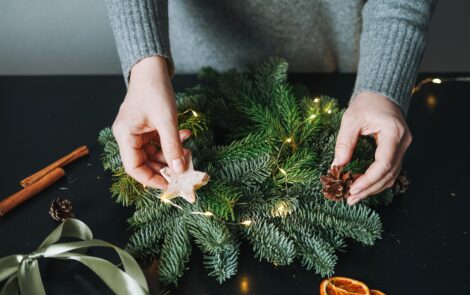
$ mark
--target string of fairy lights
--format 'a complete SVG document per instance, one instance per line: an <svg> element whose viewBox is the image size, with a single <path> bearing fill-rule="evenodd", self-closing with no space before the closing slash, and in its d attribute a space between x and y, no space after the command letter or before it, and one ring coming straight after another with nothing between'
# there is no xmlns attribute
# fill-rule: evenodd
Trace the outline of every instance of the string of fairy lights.
<svg viewBox="0 0 470 295"><path fill-rule="evenodd" d="M429 77L422 80L417 83L415 87L413 87L412 91L412 95L419 91L421 90L422 86L423 86L430 83L435 84L440 84L448 82L470 82L470 77L468 76L462 76L460 77L449 77L445 78L433 77Z"/></svg>
<svg viewBox="0 0 470 295"><path fill-rule="evenodd" d="M288 186L288 178L286 170L279 165L279 160L282 153L283 149L286 145L290 145L294 150L296 146L295 139L295 135L300 127L308 123L311 123L314 119L318 117L319 113L314 111L312 114L299 124L295 127L292 133L289 137L282 140L282 144L277 155L276 160L276 167L281 174L285 176L285 184L286 194L289 195ZM321 99L317 97L313 100L314 105L319 109ZM327 114L331 114L332 112L331 108L327 107L324 112ZM282 204L278 206L282 207Z"/></svg>
<svg viewBox="0 0 470 295"><path fill-rule="evenodd" d="M291 136L282 140L282 144L280 148L279 147L279 152L276 158L276 167L281 174L284 175L285 179L286 192L288 195L288 175L285 169L281 168L279 164L279 160L284 147L288 144L292 146L295 146L294 136L300 127L307 123L311 122L320 114L314 113L308 117L295 128ZM211 211L188 211L187 213L195 215L200 215L215 218L224 223L230 225L238 225L249 226L254 222L249 219L244 220L240 222L229 222L217 216ZM277 216L286 216L290 210L287 205L281 202L275 210L274 215ZM183 207L173 202L167 198L163 198L160 196L156 196L162 202L170 205L180 210L186 211ZM180 116L190 113L196 119L201 117L200 114L193 109L188 109L183 112L178 114ZM315 105L319 106L320 102L320 98L315 98L313 101ZM332 112L331 108L327 107L324 112L327 114L331 114ZM146 186L143 187L146 189Z"/></svg>
<svg viewBox="0 0 470 295"><path fill-rule="evenodd" d="M276 158L276 169L285 177L286 192L288 195L288 182L289 180L288 175L285 169L279 165L281 155L285 146L289 145L295 148L295 135L299 128L308 123L312 122L321 113L332 114L332 110L330 106L323 110L319 107L321 99L317 97L313 99L313 104L318 106L315 112L297 126L293 131L291 136L285 139L281 139L282 143ZM431 84L438 85L449 82L470 82L470 77L464 76L460 77L448 77L444 78L434 77L430 77L420 80L412 90L412 95L420 91L423 86L427 84ZM229 222L217 216L212 211L188 211L189 214L205 216L211 218L215 218L224 223L230 225L240 225L248 227L254 222L248 218L240 222ZM286 216L289 211L288 204L280 203L276 209L274 215L279 216ZM168 199L157 196L161 202L168 204L180 210L186 211L184 208ZM196 119L201 118L200 114L193 109L189 109L177 115L181 116L190 113ZM146 189L145 185L143 189Z"/></svg>
<svg viewBox="0 0 470 295"><path fill-rule="evenodd" d="M177 204L170 200L170 199L159 196L156 197L163 203L170 205L179 210L186 211L190 214L195 215L199 215L216 218L217 219L222 222L229 225L238 225L249 226L252 224L252 220L247 219L240 222L229 222L215 215L213 212L209 211L188 211L186 210L181 206ZM178 117L189 113L196 119L200 119L201 118L200 114L193 109L188 109L181 113L178 113ZM147 188L144 184L144 190L148 189ZM196 195L197 197L197 193L195 191Z"/></svg>

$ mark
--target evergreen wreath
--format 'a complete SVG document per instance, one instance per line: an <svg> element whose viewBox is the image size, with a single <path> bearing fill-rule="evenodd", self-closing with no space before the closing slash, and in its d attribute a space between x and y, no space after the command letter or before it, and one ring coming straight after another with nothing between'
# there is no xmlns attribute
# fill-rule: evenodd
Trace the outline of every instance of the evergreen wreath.
<svg viewBox="0 0 470 295"><path fill-rule="evenodd" d="M335 252L345 247L347 238L371 246L381 236L382 226L379 216L371 207L390 203L393 197L391 189L349 207L344 201L332 201L324 198L320 176L326 173L333 159L336 136L344 109L339 108L335 99L325 96L312 99L305 87L291 85L287 80L287 62L282 59L273 58L245 73L231 70L221 73L211 68L203 68L198 76L200 85L176 94L180 128L192 130L193 135L184 145L192 151L195 169L209 173L212 181L197 191L197 202L190 204L179 198L168 204L160 199L162 191L143 187L124 172L115 140L109 127L101 131L99 141L105 149L102 158L104 168L114 173L111 192L117 203L135 208L134 214L128 221L133 231L126 250L143 261L159 256L159 273L162 283L175 283L183 274L192 250L191 241L204 253L204 263L209 275L221 283L236 274L241 239L251 243L256 258L278 265L288 265L297 260L307 269L312 269L321 276L332 275L338 258ZM363 173L372 161L375 144L368 138L360 138L352 160L343 170L353 173Z"/></svg>

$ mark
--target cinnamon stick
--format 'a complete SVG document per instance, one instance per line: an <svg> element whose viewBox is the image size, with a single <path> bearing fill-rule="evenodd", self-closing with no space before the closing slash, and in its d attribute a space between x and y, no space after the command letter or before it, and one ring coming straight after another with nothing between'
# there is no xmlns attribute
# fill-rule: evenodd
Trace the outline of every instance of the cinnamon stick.
<svg viewBox="0 0 470 295"><path fill-rule="evenodd" d="M53 170L59 167L63 167L68 164L84 156L89 154L89 149L85 145L78 148L69 154L65 156L53 163L37 172L30 176L24 179L20 182L21 186L25 187L25 188L36 182L42 178Z"/></svg>
<svg viewBox="0 0 470 295"><path fill-rule="evenodd" d="M2 216L17 206L21 204L49 186L58 180L65 175L65 171L61 168L55 168L47 174L35 182L3 200L0 201L0 216Z"/></svg>

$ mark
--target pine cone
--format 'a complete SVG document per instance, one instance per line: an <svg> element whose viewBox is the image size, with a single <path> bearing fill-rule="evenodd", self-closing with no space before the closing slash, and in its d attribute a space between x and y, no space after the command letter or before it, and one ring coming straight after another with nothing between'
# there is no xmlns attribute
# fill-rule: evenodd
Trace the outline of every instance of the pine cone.
<svg viewBox="0 0 470 295"><path fill-rule="evenodd" d="M337 201L344 199L349 195L349 191L350 187L353 183L361 174L353 174L350 172L342 172L342 168L336 166L332 166L328 171L326 176L321 176L320 179L323 185L323 193L326 198L330 200Z"/></svg>
<svg viewBox="0 0 470 295"><path fill-rule="evenodd" d="M408 190L409 186L411 183L408 178L406 172L402 171L401 173L396 180L394 186L393 190L395 195L398 195L403 194Z"/></svg>
<svg viewBox="0 0 470 295"><path fill-rule="evenodd" d="M74 217L74 213L72 211L72 205L70 200L63 198L59 197L54 200L51 204L49 211L50 216L55 220L58 221L63 221L68 218L72 218Z"/></svg>

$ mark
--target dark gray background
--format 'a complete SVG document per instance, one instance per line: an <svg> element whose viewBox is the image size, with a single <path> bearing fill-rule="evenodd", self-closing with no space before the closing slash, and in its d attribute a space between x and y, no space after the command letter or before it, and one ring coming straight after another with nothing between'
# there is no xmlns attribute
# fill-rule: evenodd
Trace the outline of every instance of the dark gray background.
<svg viewBox="0 0 470 295"><path fill-rule="evenodd" d="M103 0L82 0L78 1L50 0L1 0L0 5L0 75L40 75L63 74L117 74L121 71L111 29L108 23L105 6ZM421 69L422 71L443 72L463 72L470 71L470 19L467 14L470 9L470 1L464 0L441 0L431 25L429 45Z"/></svg>

